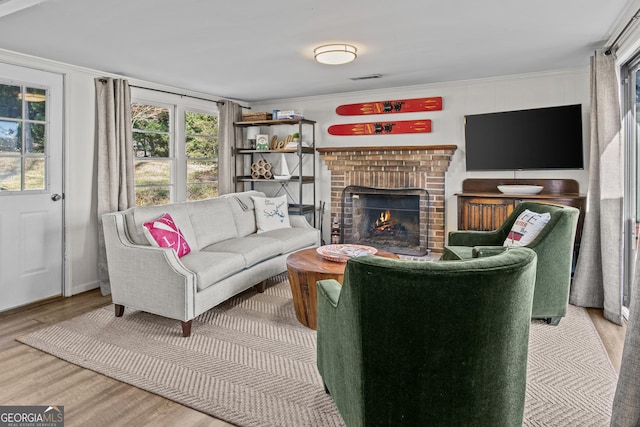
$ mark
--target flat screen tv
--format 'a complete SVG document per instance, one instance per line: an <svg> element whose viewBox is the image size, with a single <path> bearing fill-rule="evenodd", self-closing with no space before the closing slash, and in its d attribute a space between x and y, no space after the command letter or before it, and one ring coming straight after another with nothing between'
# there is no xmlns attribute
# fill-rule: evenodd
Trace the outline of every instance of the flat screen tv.
<svg viewBox="0 0 640 427"><path fill-rule="evenodd" d="M466 171L525 170L563 169L584 169L581 104L473 115L465 116Z"/></svg>

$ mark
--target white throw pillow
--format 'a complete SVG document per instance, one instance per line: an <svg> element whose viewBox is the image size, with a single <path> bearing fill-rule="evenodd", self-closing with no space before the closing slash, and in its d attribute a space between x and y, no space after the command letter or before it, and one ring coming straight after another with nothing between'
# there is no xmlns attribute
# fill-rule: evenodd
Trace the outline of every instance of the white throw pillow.
<svg viewBox="0 0 640 427"><path fill-rule="evenodd" d="M282 228L291 228L290 224L288 210L288 203L287 196L285 195L279 197L273 198L251 196L254 203L257 229L257 233L259 233Z"/></svg>
<svg viewBox="0 0 640 427"><path fill-rule="evenodd" d="M525 246L532 242L549 221L551 216L550 213L539 214L526 209L518 216L502 246Z"/></svg>

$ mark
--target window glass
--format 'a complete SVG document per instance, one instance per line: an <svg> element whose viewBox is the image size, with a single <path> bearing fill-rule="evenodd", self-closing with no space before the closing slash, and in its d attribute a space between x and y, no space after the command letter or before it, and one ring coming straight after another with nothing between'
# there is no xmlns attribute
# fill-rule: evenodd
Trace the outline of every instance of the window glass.
<svg viewBox="0 0 640 427"><path fill-rule="evenodd" d="M12 85L0 84L0 117L18 119L22 118L21 87Z"/></svg>
<svg viewBox="0 0 640 427"><path fill-rule="evenodd" d="M187 200L198 200L218 196L218 115L213 115L186 111L185 116L185 127L186 131L185 144L187 163Z"/></svg>
<svg viewBox="0 0 640 427"><path fill-rule="evenodd" d="M25 167L25 184L24 186L26 190L44 190L44 177L45 159L41 158L26 158L24 163Z"/></svg>
<svg viewBox="0 0 640 427"><path fill-rule="evenodd" d="M148 186L159 185L166 186L171 184L171 178L170 163L163 160L137 160L134 162L135 176L135 186Z"/></svg>
<svg viewBox="0 0 640 427"><path fill-rule="evenodd" d="M173 161L172 156L171 113L169 107L138 103L132 103L132 118L133 148L135 157L134 166L134 178L136 190L136 204L141 206L166 204L171 202L172 176Z"/></svg>
<svg viewBox="0 0 640 427"><path fill-rule="evenodd" d="M20 191L37 190L44 190L47 164L46 147L47 134L46 111L47 93L46 89L0 83L0 190Z"/></svg>
<svg viewBox="0 0 640 427"><path fill-rule="evenodd" d="M37 120L41 121L45 120L46 108L46 91L42 89L30 88L26 88L26 95L25 97L27 110L28 120Z"/></svg>
<svg viewBox="0 0 640 427"><path fill-rule="evenodd" d="M21 188L21 158L0 157L0 191L19 191Z"/></svg>
<svg viewBox="0 0 640 427"><path fill-rule="evenodd" d="M26 153L34 153L45 154L45 125L41 123L27 123L25 127L25 149Z"/></svg>
<svg viewBox="0 0 640 427"><path fill-rule="evenodd" d="M0 120L0 152L13 153L21 153L21 143L22 139L21 124L20 122Z"/></svg>
<svg viewBox="0 0 640 427"><path fill-rule="evenodd" d="M171 187L165 186L156 186L152 187L136 187L136 202L138 206L165 205L171 203Z"/></svg>

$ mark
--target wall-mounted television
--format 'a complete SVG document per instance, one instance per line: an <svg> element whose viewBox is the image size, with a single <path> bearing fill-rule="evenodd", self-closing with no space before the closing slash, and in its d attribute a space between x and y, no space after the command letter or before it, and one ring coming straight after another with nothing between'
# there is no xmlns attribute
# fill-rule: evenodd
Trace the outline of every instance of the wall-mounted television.
<svg viewBox="0 0 640 427"><path fill-rule="evenodd" d="M469 115L465 116L465 135L466 167L467 171L529 170L560 169L584 169L581 104L503 112Z"/></svg>

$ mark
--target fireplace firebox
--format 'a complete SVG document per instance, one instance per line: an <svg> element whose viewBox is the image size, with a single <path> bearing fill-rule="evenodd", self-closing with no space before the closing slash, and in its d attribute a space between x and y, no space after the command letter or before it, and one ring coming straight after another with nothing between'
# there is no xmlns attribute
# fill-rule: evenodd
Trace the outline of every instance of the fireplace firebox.
<svg viewBox="0 0 640 427"><path fill-rule="evenodd" d="M399 254L418 256L423 256L427 254L428 243L429 211L429 196L427 191L423 189L406 188L400 189L389 189L353 186L348 186L342 192L341 242L371 246Z"/></svg>

